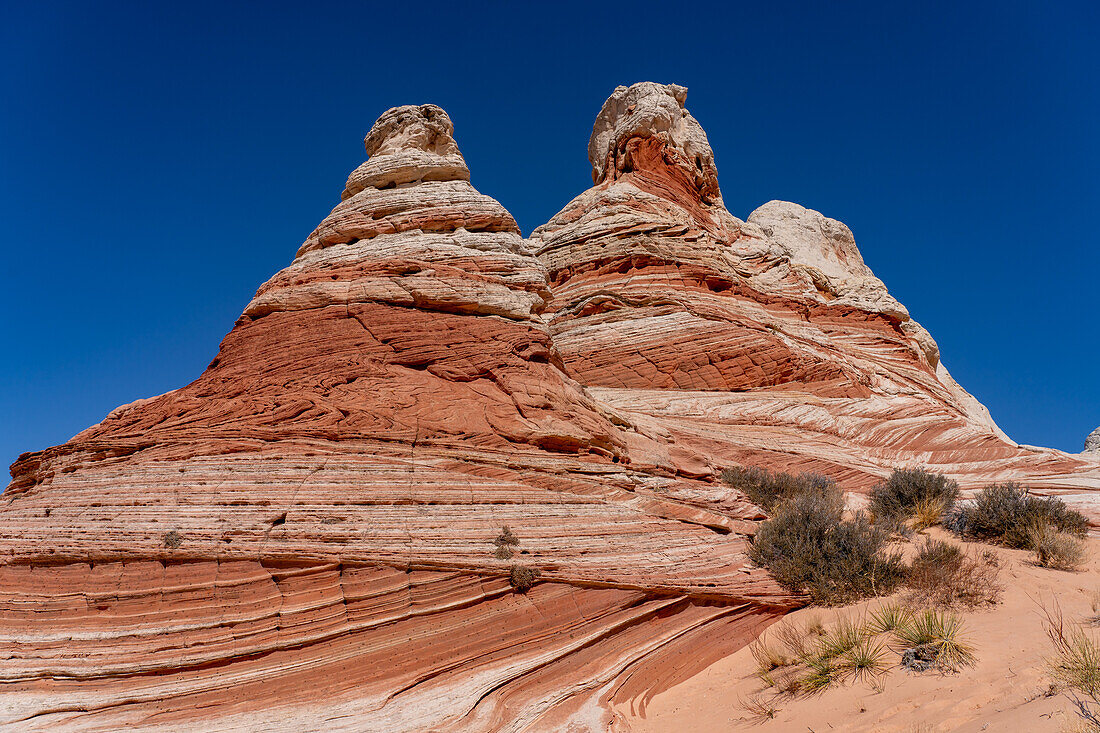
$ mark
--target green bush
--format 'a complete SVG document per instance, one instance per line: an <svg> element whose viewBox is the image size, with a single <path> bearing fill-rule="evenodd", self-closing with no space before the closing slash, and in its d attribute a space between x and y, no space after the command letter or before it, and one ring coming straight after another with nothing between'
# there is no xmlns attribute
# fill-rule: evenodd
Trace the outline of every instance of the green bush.
<svg viewBox="0 0 1100 733"><path fill-rule="evenodd" d="M825 490L808 490L775 504L773 517L760 525L750 552L753 561L769 570L778 582L795 592L807 592L815 602L823 604L843 604L866 597L890 593L903 579L905 571L900 552L888 550L889 535L871 525L864 515L858 514L853 520L843 520L843 495L834 485Z"/></svg>
<svg viewBox="0 0 1100 733"><path fill-rule="evenodd" d="M959 494L958 483L940 474L921 468L908 469L896 468L889 477L872 488L870 495L869 509L876 522L885 526L898 525L917 514L919 508L921 515L927 515L930 507L936 507L939 514L948 511L954 506ZM929 524L928 519L922 519L922 523Z"/></svg>
<svg viewBox="0 0 1100 733"><path fill-rule="evenodd" d="M724 482L744 494L754 503L770 514L781 501L809 492L822 493L835 489L835 483L827 477L811 473L804 473L797 475L786 473L773 473L763 468L737 466L723 470L721 477Z"/></svg>
<svg viewBox="0 0 1100 733"><path fill-rule="evenodd" d="M979 492L974 501L960 508L951 519L950 527L966 537L999 543L1012 548L1033 549L1033 537L1037 528L1048 526L1062 532L1081 537L1088 533L1088 521L1084 515L1070 508L1061 500L1055 497L1040 497L1029 494L1028 490L1014 483L993 484Z"/></svg>

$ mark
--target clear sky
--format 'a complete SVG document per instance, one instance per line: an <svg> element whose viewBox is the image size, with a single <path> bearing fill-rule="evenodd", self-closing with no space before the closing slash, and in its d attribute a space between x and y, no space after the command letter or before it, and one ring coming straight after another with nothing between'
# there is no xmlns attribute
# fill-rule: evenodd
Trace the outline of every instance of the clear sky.
<svg viewBox="0 0 1100 733"><path fill-rule="evenodd" d="M0 287L0 463L64 441L120 404L170 390L198 377L258 285L290 261L302 240L336 203L347 174L364 159L361 139L379 114L392 105L431 102L448 109L477 188L503 202L527 234L591 183L585 148L594 117L614 86L647 79L689 86L688 106L710 135L726 205L739 218L773 198L795 201L849 224L870 267L938 340L946 365L1016 441L1076 451L1100 420L1100 118L1100 10L1095 2L793 3L431 3L58 3L6 2L0 12Z"/></svg>

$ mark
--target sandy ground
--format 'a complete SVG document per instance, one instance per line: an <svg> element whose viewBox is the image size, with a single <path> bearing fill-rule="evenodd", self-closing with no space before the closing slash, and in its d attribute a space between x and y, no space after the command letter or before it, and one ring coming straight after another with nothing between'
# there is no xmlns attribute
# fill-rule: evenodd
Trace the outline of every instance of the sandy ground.
<svg viewBox="0 0 1100 733"><path fill-rule="evenodd" d="M1030 552L993 548L1002 559L1001 584L1005 587L999 604L985 609L960 612L978 658L976 665L954 674L913 673L897 667L891 670L880 692L863 683L848 683L812 697L776 699L778 711L773 719L758 720L745 710L742 702L765 687L753 673L756 666L747 647L719 661L693 677L645 702L636 700L632 708L618 708L632 733L661 732L757 731L761 733L821 733L825 731L873 731L877 733L934 733L983 731L1056 732L1070 730L1077 720L1070 699L1064 694L1049 695L1050 682L1043 665L1053 649L1045 633L1040 603L1051 606L1056 599L1068 621L1079 621L1094 614L1100 588L1100 538L1089 539L1089 557L1081 572L1065 572L1034 566ZM805 608L788 615L784 622L801 624L818 617L827 625L840 616L859 616L883 603L883 598L839 609ZM953 540L935 529L932 535ZM986 550L988 545L967 545Z"/></svg>

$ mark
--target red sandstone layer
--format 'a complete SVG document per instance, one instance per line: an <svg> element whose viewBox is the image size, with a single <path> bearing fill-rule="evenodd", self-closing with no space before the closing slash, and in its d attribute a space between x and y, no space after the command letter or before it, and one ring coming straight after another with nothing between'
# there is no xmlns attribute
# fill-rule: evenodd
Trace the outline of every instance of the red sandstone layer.
<svg viewBox="0 0 1100 733"><path fill-rule="evenodd" d="M370 159L350 176L342 201L306 240L294 262L261 287L203 375L178 391L125 406L63 445L20 458L0 509L0 724L24 730L200 729L205 730L467 730L599 728L609 725L612 703L650 694L747 641L765 624L798 602L746 559L747 539L761 513L734 492L715 485L708 463L593 399L565 373L541 313L550 295L546 273L503 206L474 190L442 109L426 106L391 109L365 141ZM507 579L516 563L542 572L528 594L516 593ZM514 558L497 559L494 540L506 525L521 539Z"/></svg>

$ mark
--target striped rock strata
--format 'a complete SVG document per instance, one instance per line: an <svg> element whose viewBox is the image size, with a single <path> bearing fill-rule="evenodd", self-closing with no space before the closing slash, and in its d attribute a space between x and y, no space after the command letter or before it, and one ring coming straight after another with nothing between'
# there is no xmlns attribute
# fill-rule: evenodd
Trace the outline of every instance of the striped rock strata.
<svg viewBox="0 0 1100 733"><path fill-rule="evenodd" d="M365 138L368 160L350 175L340 203L301 246L294 261L260 288L202 376L180 390L124 406L64 445L20 457L0 505L0 726L12 730L333 731L604 730L626 726L609 713L613 704L644 705L649 696L738 647L798 601L744 559L759 510L716 482L716 469L735 462L821 470L859 490L898 463L921 462L956 475L968 486L1006 477L1069 493L1100 488L1100 459L1015 446L943 368L935 343L864 265L848 228L802 207L772 201L741 222L724 208L707 135L685 109L683 87L643 84L616 90L597 120L589 150L596 184L525 242L508 211L472 187L447 114L431 105L390 109ZM508 579L516 565L540 570L539 581L524 595ZM494 540L506 524L520 538L513 557L497 557Z"/></svg>
<svg viewBox="0 0 1100 733"><path fill-rule="evenodd" d="M723 206L712 150L700 125L685 108L685 88L643 83L616 89L598 117L588 148L595 184L532 234L531 241L549 272L553 297L545 315L568 372L595 396L646 429L667 431L678 445L703 455L714 465L742 463L827 473L858 492L898 465L922 464L956 477L967 489L1010 478L1088 505L1100 485L1100 461L1056 451L1015 445L994 423L986 409L954 381L942 363L936 343L865 265L848 226L795 204L771 201L741 222Z"/></svg>
<svg viewBox="0 0 1100 733"><path fill-rule="evenodd" d="M594 400L565 372L541 313L551 295L546 271L503 206L474 189L445 112L427 104L389 110L365 138L369 159L350 175L341 202L305 241L293 263L262 286L199 379L166 395L125 405L63 445L19 458L0 510L0 728L15 730L421 731L606 729L612 704L645 697L742 644L797 601L745 560L746 541L761 513L741 497L716 485L707 459L675 445L663 428L641 424ZM541 570L540 582L523 595L508 583L514 563ZM494 539L507 524L520 539L513 558L497 559Z"/></svg>

